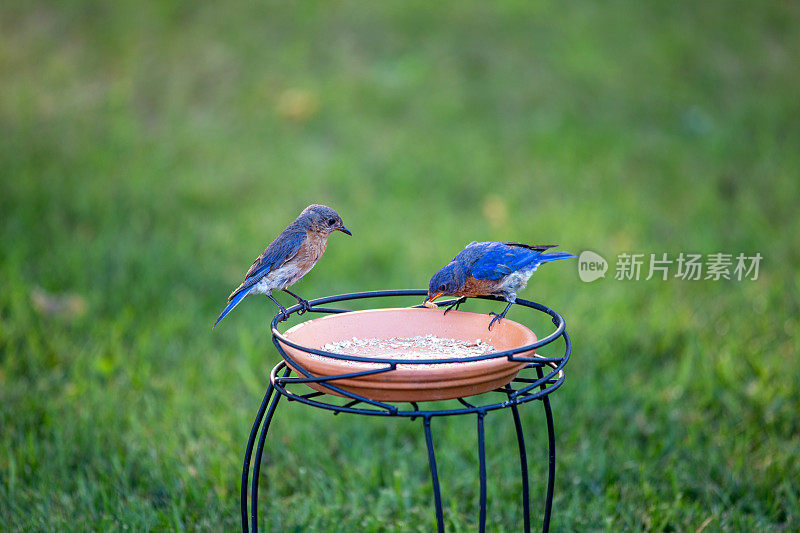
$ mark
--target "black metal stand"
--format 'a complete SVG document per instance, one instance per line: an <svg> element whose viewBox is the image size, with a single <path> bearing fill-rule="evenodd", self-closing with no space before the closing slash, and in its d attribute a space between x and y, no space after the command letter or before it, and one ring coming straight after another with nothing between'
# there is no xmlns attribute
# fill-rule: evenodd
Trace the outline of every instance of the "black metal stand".
<svg viewBox="0 0 800 533"><path fill-rule="evenodd" d="M254 422L245 452L241 489L241 515L243 532L258 531L258 497L260 469L267 433L281 397L315 407L330 410L335 414L342 412L362 415L422 418L433 488L437 528L440 533L444 531L443 510L430 420L434 417L475 414L477 419L480 495L479 529L485 531L487 497L484 418L489 412L509 408L512 414L518 442L522 485L524 532L530 532L530 499L526 447L518 405L535 400L542 400L547 426L549 458L547 491L542 522L542 531L549 531L555 473L555 440L553 418L548 396L565 380L564 368L571 354L571 343L562 317L552 309L534 302L517 299L517 305L548 314L556 328L550 335L530 345L477 357L470 360L505 357L512 361L523 361L527 364L513 381L504 387L474 397L456 399L458 405L447 408L424 410L416 402L386 403L359 396L335 386L334 381L369 374L393 371L398 363L411 364L424 364L456 362L452 359L426 360L368 359L331 353L296 345L287 340L277 329L277 324L293 313L303 314L298 304L275 316L271 323L273 342L284 360L277 364L270 373L270 381ZM307 352L348 360L362 360L386 364L386 368L327 377L314 377L294 361L281 346L279 341ZM320 307L333 302L395 296L425 296L426 290L390 290L347 294L311 300L311 313L343 313L349 310ZM527 356L516 355L550 344L562 336L565 341L564 355L559 357ZM325 383L325 387L342 394L342 398L309 389L305 384L311 382ZM258 434L258 439L252 471L252 483L248 484L251 461ZM287 362L302 375L293 376ZM248 514L248 485L250 489L251 510ZM488 296L480 298L502 301L498 298ZM454 302L450 301L438 304L445 307ZM532 370L536 376L527 376ZM407 403L409 408L401 409Z"/></svg>

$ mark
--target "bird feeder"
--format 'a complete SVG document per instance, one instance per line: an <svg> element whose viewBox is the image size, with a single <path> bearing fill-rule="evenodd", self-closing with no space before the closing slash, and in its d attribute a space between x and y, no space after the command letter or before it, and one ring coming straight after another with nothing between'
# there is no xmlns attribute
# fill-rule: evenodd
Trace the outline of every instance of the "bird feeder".
<svg viewBox="0 0 800 533"><path fill-rule="evenodd" d="M522 485L521 502L524 531L530 532L531 522L527 453L519 406L534 401L542 401L548 438L548 479L542 518L542 530L548 532L552 505L555 469L554 426L549 397L565 380L564 368L571 354L571 343L562 317L556 311L538 303L517 298L516 305L532 312L548 315L556 329L540 339L525 325L505 318L487 331L488 315L463 311L444 312L421 307L351 310L328 306L335 303L405 296L418 298L427 294L425 290L389 290L331 296L310 301L310 313L328 315L303 322L281 333L279 327L290 315L304 313L299 304L275 316L270 324L273 341L283 360L272 369L268 386L251 431L243 464L241 501L242 527L245 532L258 530L258 495L261 461L271 421L281 398L332 412L422 420L432 481L437 528L440 533L444 530L444 517L431 426L431 420L439 417L475 415L477 423L479 482L479 531L485 531L487 502L484 418L490 413L508 410L513 418L517 437ZM428 357L410 356L407 339L444 339L467 346L491 346L491 351L459 357L435 355ZM553 343L563 338L563 352L556 356L542 356L537 350ZM346 347L348 343L358 345L360 350L352 351L330 349ZM492 295L481 299L503 301ZM252 484L250 480L250 465L253 458ZM359 343L359 339L372 339L369 343ZM436 303L447 307L452 301Z"/></svg>

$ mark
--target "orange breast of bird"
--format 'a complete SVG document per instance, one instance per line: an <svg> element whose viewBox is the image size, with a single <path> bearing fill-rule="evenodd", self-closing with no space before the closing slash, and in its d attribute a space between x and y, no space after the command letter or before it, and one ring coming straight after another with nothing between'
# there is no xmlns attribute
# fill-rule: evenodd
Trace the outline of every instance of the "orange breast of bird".
<svg viewBox="0 0 800 533"><path fill-rule="evenodd" d="M300 247L296 257L296 263L299 270L305 273L313 267L325 251L327 242L327 236L319 232L309 232L307 237Z"/></svg>
<svg viewBox="0 0 800 533"><path fill-rule="evenodd" d="M458 295L471 297L475 296L491 294L496 287L497 283L496 281L482 280L477 279L471 276L467 276L465 284L463 288Z"/></svg>

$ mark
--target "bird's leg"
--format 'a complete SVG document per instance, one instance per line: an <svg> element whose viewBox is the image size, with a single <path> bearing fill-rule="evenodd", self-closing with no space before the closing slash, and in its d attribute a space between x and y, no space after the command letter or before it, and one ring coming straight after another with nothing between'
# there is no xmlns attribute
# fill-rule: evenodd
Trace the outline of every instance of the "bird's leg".
<svg viewBox="0 0 800 533"><path fill-rule="evenodd" d="M444 312L445 316L450 310L452 310L454 307L456 311L460 305L466 301L466 297L461 297L453 303L448 306L447 307Z"/></svg>
<svg viewBox="0 0 800 533"><path fill-rule="evenodd" d="M288 317L288 313L286 309L269 293L266 293L267 297L270 299L277 305L284 317L281 321L285 321Z"/></svg>
<svg viewBox="0 0 800 533"><path fill-rule="evenodd" d="M496 321L498 322L505 317L507 313L511 306L515 302L509 302L505 308L502 313L498 314L491 312L488 314L493 315L493 317L489 324L488 329L491 330L492 326Z"/></svg>
<svg viewBox="0 0 800 533"><path fill-rule="evenodd" d="M300 297L287 289L281 289L285 292L297 299L299 304L301 305L301 309L297 314L302 314L311 309L311 306L308 301Z"/></svg>

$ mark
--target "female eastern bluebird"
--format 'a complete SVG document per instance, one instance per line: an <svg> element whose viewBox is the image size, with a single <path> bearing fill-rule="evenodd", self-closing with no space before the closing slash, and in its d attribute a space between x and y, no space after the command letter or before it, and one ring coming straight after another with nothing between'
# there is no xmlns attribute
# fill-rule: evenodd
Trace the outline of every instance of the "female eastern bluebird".
<svg viewBox="0 0 800 533"><path fill-rule="evenodd" d="M251 294L262 293L267 295L285 315L286 309L270 294L274 290L282 290L295 297L302 306L304 311L310 309L309 303L286 288L301 279L317 262L325 250L328 236L335 230L351 235L350 231L344 226L341 218L335 210L323 205L310 205L275 239L255 261L246 274L244 281L228 296L228 304L223 310L215 323L214 327L245 297Z"/></svg>
<svg viewBox="0 0 800 533"><path fill-rule="evenodd" d="M530 245L519 243L481 242L472 242L454 257L452 261L436 273L430 280L428 293L423 305L433 307L432 301L444 295L461 297L446 309L445 313L464 302L466 298L482 295L500 295L509 303L501 314L490 313L493 317L489 324L489 330L495 322L504 318L510 307L515 301L517 292L526 286L527 281L540 264L551 261L577 257L566 252L544 253L542 252L557 245Z"/></svg>

